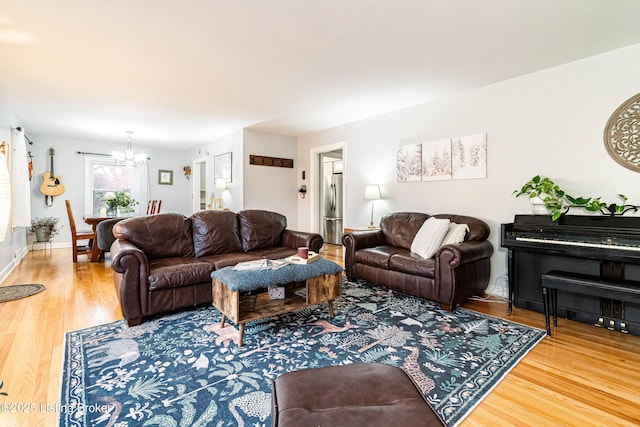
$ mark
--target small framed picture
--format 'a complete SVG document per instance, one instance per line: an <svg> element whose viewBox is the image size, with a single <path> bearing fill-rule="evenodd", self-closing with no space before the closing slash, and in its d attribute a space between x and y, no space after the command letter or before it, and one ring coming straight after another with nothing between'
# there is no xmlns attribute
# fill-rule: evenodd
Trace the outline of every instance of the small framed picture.
<svg viewBox="0 0 640 427"><path fill-rule="evenodd" d="M214 156L214 182L218 182L223 179L226 184L232 182L232 154L233 153L229 152L221 155Z"/></svg>
<svg viewBox="0 0 640 427"><path fill-rule="evenodd" d="M173 185L173 171L171 170L158 170L158 184L163 185Z"/></svg>

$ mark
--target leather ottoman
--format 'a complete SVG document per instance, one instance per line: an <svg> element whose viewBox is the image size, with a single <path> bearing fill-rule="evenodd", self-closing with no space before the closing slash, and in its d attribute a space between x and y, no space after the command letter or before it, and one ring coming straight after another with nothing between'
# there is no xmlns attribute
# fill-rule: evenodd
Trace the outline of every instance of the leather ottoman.
<svg viewBox="0 0 640 427"><path fill-rule="evenodd" d="M280 376L273 383L273 402L272 417L274 426L283 427L365 426L404 427L444 426L442 422L425 401L422 395L402 369L390 365L364 363L293 371Z"/></svg>

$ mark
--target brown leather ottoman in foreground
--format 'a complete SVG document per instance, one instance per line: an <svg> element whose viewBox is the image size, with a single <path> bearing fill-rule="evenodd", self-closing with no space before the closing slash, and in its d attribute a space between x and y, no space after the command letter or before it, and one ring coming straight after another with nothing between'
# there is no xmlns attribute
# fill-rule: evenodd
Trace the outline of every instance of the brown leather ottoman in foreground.
<svg viewBox="0 0 640 427"><path fill-rule="evenodd" d="M399 368L390 365L364 363L302 370L286 373L276 379L273 384L273 408L272 413L273 425L279 427L329 427L346 426L351 427L362 426L407 427L444 426L442 422L428 405L409 377Z"/></svg>

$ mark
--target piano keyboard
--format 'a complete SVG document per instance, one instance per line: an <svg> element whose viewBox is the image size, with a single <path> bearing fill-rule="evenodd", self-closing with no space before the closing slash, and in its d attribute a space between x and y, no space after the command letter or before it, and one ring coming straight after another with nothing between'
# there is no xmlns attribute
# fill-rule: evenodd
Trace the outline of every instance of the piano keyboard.
<svg viewBox="0 0 640 427"><path fill-rule="evenodd" d="M640 251L640 246L629 246L619 245L615 243L601 243L578 241L572 241L549 239L538 238L522 237L516 237L515 240L520 241L530 242L551 244L567 246L580 247L602 248L607 249L625 250L632 251Z"/></svg>

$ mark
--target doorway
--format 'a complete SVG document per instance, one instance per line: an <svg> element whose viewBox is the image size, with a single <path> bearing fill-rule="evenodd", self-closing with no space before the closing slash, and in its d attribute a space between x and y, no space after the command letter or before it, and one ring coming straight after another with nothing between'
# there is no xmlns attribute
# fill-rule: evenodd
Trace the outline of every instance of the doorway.
<svg viewBox="0 0 640 427"><path fill-rule="evenodd" d="M332 146L322 147L316 151L314 157L316 192L317 196L314 202L314 221L319 234L323 236L324 242L330 244L341 245L344 227L345 199L345 164L344 147L341 143Z"/></svg>
<svg viewBox="0 0 640 427"><path fill-rule="evenodd" d="M207 209L207 189L206 184L207 180L206 167L206 158L195 159L193 163L192 174L193 179L192 196L193 201L192 210L194 213Z"/></svg>

